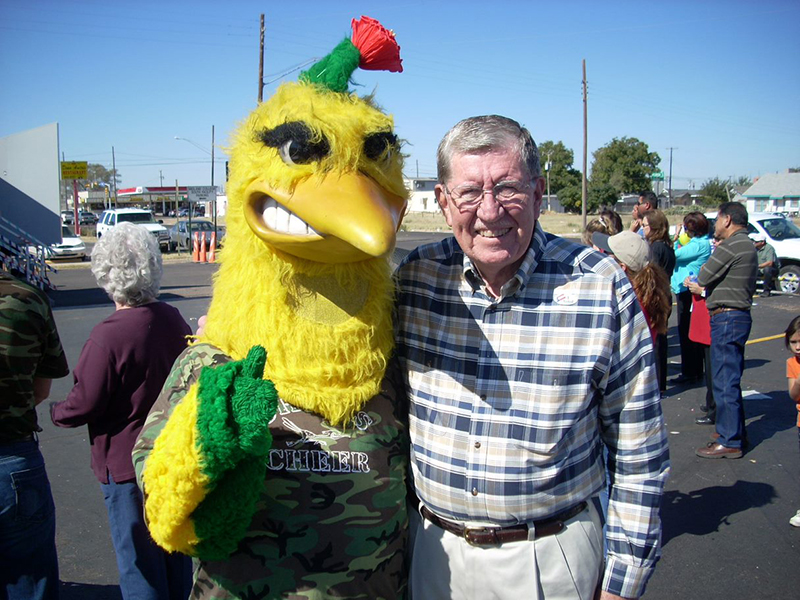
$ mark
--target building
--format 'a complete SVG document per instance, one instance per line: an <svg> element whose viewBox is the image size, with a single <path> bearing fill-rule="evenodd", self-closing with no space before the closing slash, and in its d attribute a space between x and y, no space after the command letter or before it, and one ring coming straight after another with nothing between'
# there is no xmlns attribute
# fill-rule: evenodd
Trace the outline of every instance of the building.
<svg viewBox="0 0 800 600"><path fill-rule="evenodd" d="M405 185L409 192L408 212L427 213L432 213L439 212L440 209L435 196L435 187L438 182L437 178L404 178ZM542 211L554 212L561 213L565 212L556 194L548 195L544 194L542 200Z"/></svg>
<svg viewBox="0 0 800 600"><path fill-rule="evenodd" d="M404 178L404 182L409 192L408 212L439 212L439 206L434 193L435 187L438 182L437 178Z"/></svg>
<svg viewBox="0 0 800 600"><path fill-rule="evenodd" d="M800 214L800 172L791 172L787 170L780 173L770 173L761 176L748 188L742 194L748 212L786 212L794 216Z"/></svg>

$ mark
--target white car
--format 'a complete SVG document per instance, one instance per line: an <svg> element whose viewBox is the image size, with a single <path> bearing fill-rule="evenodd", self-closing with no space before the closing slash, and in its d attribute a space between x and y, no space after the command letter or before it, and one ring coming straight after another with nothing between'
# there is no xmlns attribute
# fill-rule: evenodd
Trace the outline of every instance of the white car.
<svg viewBox="0 0 800 600"><path fill-rule="evenodd" d="M767 243L774 248L780 262L780 268L778 279L780 292L789 293L798 293L800 289L800 229L792 220L773 213L749 213L748 234L759 233L764 235L767 239ZM704 213L710 222L710 230L713 235L713 223L717 216L716 212Z"/></svg>
<svg viewBox="0 0 800 600"><path fill-rule="evenodd" d="M141 209L123 208L119 209L111 209L104 211L99 220L96 227L97 235L98 239L108 231L119 223L126 222L130 222L142 226L153 234L156 238L162 251L167 251L169 244L169 231L159 222L157 222L150 211Z"/></svg>
<svg viewBox="0 0 800 600"><path fill-rule="evenodd" d="M62 225L62 239L61 243L44 247L44 257L47 259L75 259L86 260L88 257L85 244L80 237L76 236L70 227L66 225ZM35 256L39 254L39 246L28 246L28 251Z"/></svg>

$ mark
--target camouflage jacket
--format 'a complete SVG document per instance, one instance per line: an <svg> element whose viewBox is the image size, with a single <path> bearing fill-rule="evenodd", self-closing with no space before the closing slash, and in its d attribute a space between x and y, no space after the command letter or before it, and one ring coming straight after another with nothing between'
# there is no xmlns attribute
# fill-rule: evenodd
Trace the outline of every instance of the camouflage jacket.
<svg viewBox="0 0 800 600"><path fill-rule="evenodd" d="M66 359L54 321L48 298L39 290L4 273L0 273L0 443L15 441L41 429L38 424L33 389L34 378L54 379L66 376L69 372Z"/></svg>
<svg viewBox="0 0 800 600"><path fill-rule="evenodd" d="M274 442L267 459L267 474L262 496L248 532L235 553L223 561L196 561L192 599L274 598L287 599L397 599L405 596L407 573L405 559L406 532L407 408L399 366L393 360L385 377L381 393L366 404L347 428L334 428L321 418L279 401L278 411L270 426ZM178 359L134 447L133 460L140 486L145 460L175 406L198 379L202 367L223 364L231 359L209 344L198 344L187 349Z"/></svg>

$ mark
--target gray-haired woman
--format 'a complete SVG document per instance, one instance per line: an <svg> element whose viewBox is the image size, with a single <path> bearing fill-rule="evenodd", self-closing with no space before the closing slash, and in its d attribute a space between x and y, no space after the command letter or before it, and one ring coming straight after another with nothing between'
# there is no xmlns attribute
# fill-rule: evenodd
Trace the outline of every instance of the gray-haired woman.
<svg viewBox="0 0 800 600"><path fill-rule="evenodd" d="M162 273L162 260L158 245L152 234L137 225L122 223L103 235L92 252L92 271L98 283L115 303L116 311L92 329L74 372L74 387L65 400L51 406L51 417L56 426L75 427L87 424L90 436L92 469L100 482L107 508L112 539L116 551L122 594L125 599L186 599L191 586L191 564L186 556L168 554L152 543L143 519L142 496L136 483L131 451L150 409L155 401L175 360L185 347L191 331L177 309L157 300Z"/></svg>

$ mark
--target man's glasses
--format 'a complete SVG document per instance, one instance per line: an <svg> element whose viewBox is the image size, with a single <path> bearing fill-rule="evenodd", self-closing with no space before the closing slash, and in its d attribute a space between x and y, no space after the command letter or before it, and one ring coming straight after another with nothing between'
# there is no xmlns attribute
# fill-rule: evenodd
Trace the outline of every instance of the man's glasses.
<svg viewBox="0 0 800 600"><path fill-rule="evenodd" d="M459 209L473 209L479 206L487 192L491 193L496 202L505 207L512 205L520 205L526 203L532 184L512 180L500 182L488 190L472 184L463 184L449 190L444 186L445 191L450 197Z"/></svg>

